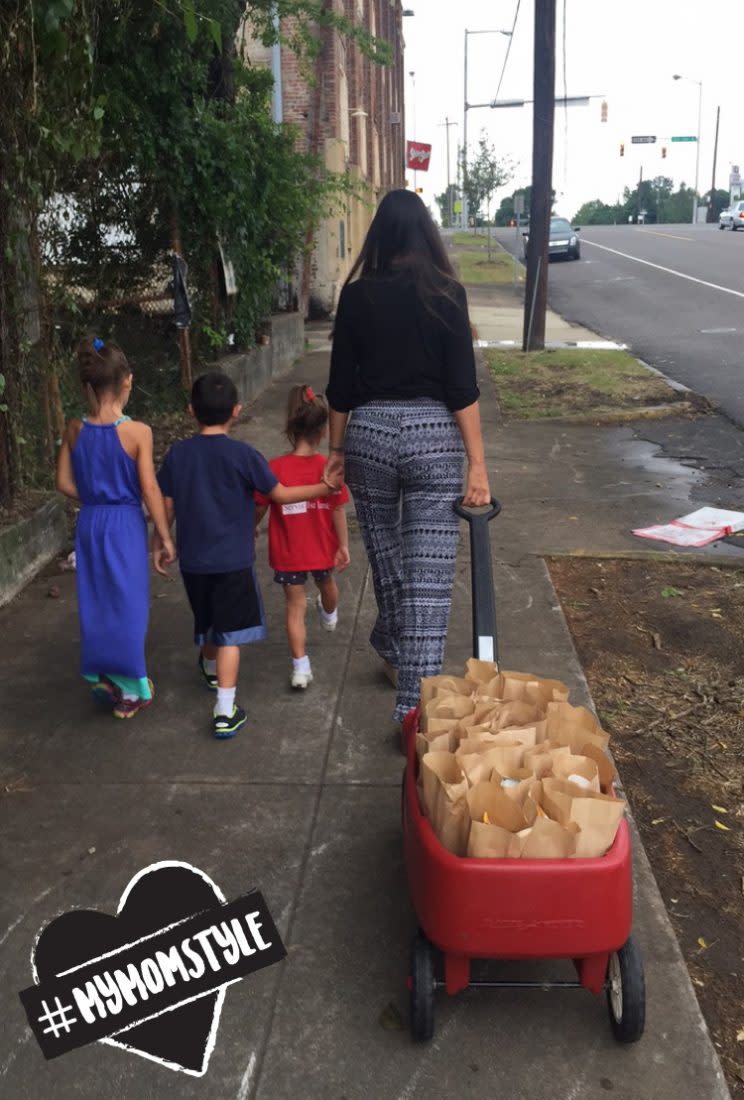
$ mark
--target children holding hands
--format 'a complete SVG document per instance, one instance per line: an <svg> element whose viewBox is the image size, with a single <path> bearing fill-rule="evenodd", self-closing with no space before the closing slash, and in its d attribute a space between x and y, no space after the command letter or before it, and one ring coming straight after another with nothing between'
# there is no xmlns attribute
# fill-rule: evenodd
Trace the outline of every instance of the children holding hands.
<svg viewBox="0 0 744 1100"><path fill-rule="evenodd" d="M255 494L278 510L291 509L340 495L338 486L324 480L322 455L307 472L313 475L310 480L289 479L289 486L254 447L230 438L230 431L241 410L233 381L219 371L199 375L192 389L190 409L200 428L197 434L171 446L157 477L165 502L166 532L157 527L153 539L153 557L156 570L163 575L172 558L169 543L169 528L176 520L178 553L183 582L194 616L196 644L200 646L199 666L208 688L217 692L213 716L213 733L216 738L230 738L247 722L246 712L235 701L241 646L266 637L264 609L255 574ZM333 581L325 586L324 610L331 616L336 607Z"/></svg>

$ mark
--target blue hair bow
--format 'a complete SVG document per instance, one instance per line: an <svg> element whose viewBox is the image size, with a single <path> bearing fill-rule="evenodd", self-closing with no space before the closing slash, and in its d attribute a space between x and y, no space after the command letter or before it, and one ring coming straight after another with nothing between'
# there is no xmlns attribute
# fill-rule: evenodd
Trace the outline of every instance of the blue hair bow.
<svg viewBox="0 0 744 1100"><path fill-rule="evenodd" d="M93 343L94 348L98 353L104 346L104 341L99 338L94 338Z"/></svg>

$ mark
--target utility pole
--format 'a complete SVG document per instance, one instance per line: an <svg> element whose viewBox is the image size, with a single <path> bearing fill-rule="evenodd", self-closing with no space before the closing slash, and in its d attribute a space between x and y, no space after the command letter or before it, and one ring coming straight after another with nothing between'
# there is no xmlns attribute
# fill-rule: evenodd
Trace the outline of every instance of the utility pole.
<svg viewBox="0 0 744 1100"><path fill-rule="evenodd" d="M542 350L545 344L550 225L552 190L552 174L555 96L556 0L535 0L534 43L534 98L531 206L527 255L523 343L523 351Z"/></svg>
<svg viewBox="0 0 744 1100"><path fill-rule="evenodd" d="M447 172L447 206L449 227L452 227L453 221L453 207L450 168L451 168L449 128L458 124L454 121L450 121L447 115L444 122L440 126L446 127L446 150Z"/></svg>
<svg viewBox="0 0 744 1100"><path fill-rule="evenodd" d="M462 161L462 228L467 231L469 218L467 191L467 157L468 153L467 136L468 101L468 32L465 28L464 37L464 99L463 122Z"/></svg>
<svg viewBox="0 0 744 1100"><path fill-rule="evenodd" d="M641 213L642 205L641 192L641 188L643 180L643 167L641 164L640 171L638 189L638 201L637 220L637 224L641 224Z"/></svg>
<svg viewBox="0 0 744 1100"><path fill-rule="evenodd" d="M713 160L711 190L708 220L712 221L715 220L712 216L714 205L714 200L716 185L716 175L720 116L720 105L717 109Z"/></svg>

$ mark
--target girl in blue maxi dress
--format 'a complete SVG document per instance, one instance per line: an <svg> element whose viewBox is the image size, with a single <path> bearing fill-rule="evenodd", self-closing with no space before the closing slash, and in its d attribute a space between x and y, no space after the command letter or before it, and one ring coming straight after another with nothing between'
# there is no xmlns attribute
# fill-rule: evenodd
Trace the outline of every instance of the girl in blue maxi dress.
<svg viewBox="0 0 744 1100"><path fill-rule="evenodd" d="M146 521L142 506L143 499L173 562L176 556L154 470L151 428L123 415L132 387L132 372L122 351L115 343L95 339L82 341L78 349L81 381L88 400L91 415L68 423L58 459L57 490L81 502L76 535L76 567L81 643L81 675L91 683L94 697L112 706L117 718L130 718L153 701L154 688L146 673L145 648L149 609L149 563Z"/></svg>

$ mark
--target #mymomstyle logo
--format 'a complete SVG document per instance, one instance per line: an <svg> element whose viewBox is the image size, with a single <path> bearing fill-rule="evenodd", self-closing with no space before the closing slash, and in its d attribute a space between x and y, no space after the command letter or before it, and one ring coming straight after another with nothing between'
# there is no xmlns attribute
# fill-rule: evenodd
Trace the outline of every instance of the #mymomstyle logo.
<svg viewBox="0 0 744 1100"><path fill-rule="evenodd" d="M205 1073L215 1041L226 986L281 959L287 954L261 893L257 890L228 903L217 885L201 870L181 862L160 862L141 870L125 888L115 917L97 910L72 910L42 928L31 954L34 985L19 993L31 1027L46 1058L50 1059L99 1039L170 1067L198 1076Z"/></svg>

